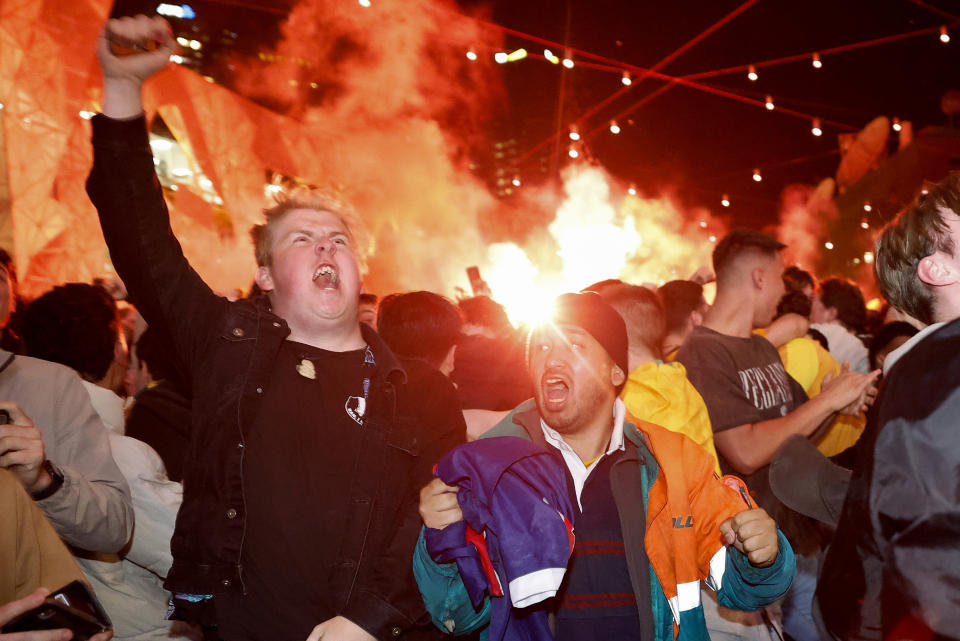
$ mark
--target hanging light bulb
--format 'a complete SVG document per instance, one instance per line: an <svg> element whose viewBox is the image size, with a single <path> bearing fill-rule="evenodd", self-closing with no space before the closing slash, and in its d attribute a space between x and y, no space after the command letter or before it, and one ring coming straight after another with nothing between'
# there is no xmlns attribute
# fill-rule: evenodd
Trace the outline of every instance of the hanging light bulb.
<svg viewBox="0 0 960 641"><path fill-rule="evenodd" d="M762 180L762 176L759 168L758 168L753 171L753 173L752 177L755 182L761 182Z"/></svg>
<svg viewBox="0 0 960 641"><path fill-rule="evenodd" d="M828 241L826 243L825 241L824 247L829 250L830 250L834 249L834 245L832 242Z"/></svg>
<svg viewBox="0 0 960 641"><path fill-rule="evenodd" d="M515 176L511 181L513 186L516 187L520 187L521 185L521 181L519 177L520 176Z"/></svg>
<svg viewBox="0 0 960 641"><path fill-rule="evenodd" d="M942 43L950 43L950 37L947 31L946 26L940 26L940 33L939 38Z"/></svg>
<svg viewBox="0 0 960 641"><path fill-rule="evenodd" d="M468 50L466 53L466 58L471 61L475 61L479 58L476 52L472 50Z"/></svg>
<svg viewBox="0 0 960 641"><path fill-rule="evenodd" d="M630 73L625 70L622 75L621 82L624 86L630 86L632 83L632 79Z"/></svg>
<svg viewBox="0 0 960 641"><path fill-rule="evenodd" d="M562 64L565 68L570 69L574 68L575 64L572 58L568 57L566 57L562 60Z"/></svg>
<svg viewBox="0 0 960 641"><path fill-rule="evenodd" d="M571 147L568 152L569 157L574 159L578 158L579 154L579 152L575 149Z"/></svg>
<svg viewBox="0 0 960 641"><path fill-rule="evenodd" d="M628 194L632 196L636 196L637 194L637 189L633 186L632 186L628 188Z"/></svg>
<svg viewBox="0 0 960 641"><path fill-rule="evenodd" d="M812 125L811 132L813 135L818 137L822 135L821 122L819 118L814 118Z"/></svg>
<svg viewBox="0 0 960 641"><path fill-rule="evenodd" d="M758 80L758 75L756 69L754 65L748 65L748 72L747 76L749 80L754 81Z"/></svg>
<svg viewBox="0 0 960 641"><path fill-rule="evenodd" d="M729 207L731 203L728 195L727 194L723 194L721 201L721 205L724 207ZM705 222L701 222L701 227L705 228L706 227L706 223Z"/></svg>
<svg viewBox="0 0 960 641"><path fill-rule="evenodd" d="M553 64L560 64L560 58L553 53L550 49L544 49L544 56L547 60Z"/></svg>
<svg viewBox="0 0 960 641"><path fill-rule="evenodd" d="M868 264L872 264L874 261L874 257L875 259L873 252L868 251L864 253L863 258L863 262Z"/></svg>
<svg viewBox="0 0 960 641"><path fill-rule="evenodd" d="M526 58L528 54L525 48L521 48L514 51L507 55L507 61L511 62L520 60Z"/></svg>
<svg viewBox="0 0 960 641"><path fill-rule="evenodd" d="M861 228L865 230L870 228L869 222L865 219L863 219L860 224Z"/></svg>
<svg viewBox="0 0 960 641"><path fill-rule="evenodd" d="M496 52L494 56L495 62L499 64L505 64L508 60L508 54L505 52Z"/></svg>
<svg viewBox="0 0 960 641"><path fill-rule="evenodd" d="M610 132L615 135L620 133L621 132L621 128L620 127L615 120L611 120L609 128Z"/></svg>
<svg viewBox="0 0 960 641"><path fill-rule="evenodd" d="M872 212L872 207L869 201L865 201L865 202L863 206L864 211L868 212Z"/></svg>
<svg viewBox="0 0 960 641"><path fill-rule="evenodd" d="M898 117L894 117L893 119L892 128L894 131L899 132L901 131L902 127L901 121Z"/></svg>
<svg viewBox="0 0 960 641"><path fill-rule="evenodd" d="M774 104L772 95L767 94L765 98L765 105L764 105L767 110L774 110L775 106Z"/></svg>
<svg viewBox="0 0 960 641"><path fill-rule="evenodd" d="M822 62L819 53L814 52L812 56L812 64L813 68L818 69L822 68Z"/></svg>

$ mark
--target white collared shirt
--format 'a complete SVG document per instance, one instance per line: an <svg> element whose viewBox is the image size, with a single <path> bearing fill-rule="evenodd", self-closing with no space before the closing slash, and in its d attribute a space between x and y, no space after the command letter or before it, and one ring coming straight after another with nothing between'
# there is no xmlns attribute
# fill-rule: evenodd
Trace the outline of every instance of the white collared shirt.
<svg viewBox="0 0 960 641"><path fill-rule="evenodd" d="M613 429L607 450L587 467L570 445L566 443L558 432L546 424L541 417L540 424L547 442L559 450L573 478L576 496L581 510L580 498L586 479L602 458L619 450L625 450L624 441L624 422L626 414L626 408L621 399L616 398L613 409Z"/></svg>

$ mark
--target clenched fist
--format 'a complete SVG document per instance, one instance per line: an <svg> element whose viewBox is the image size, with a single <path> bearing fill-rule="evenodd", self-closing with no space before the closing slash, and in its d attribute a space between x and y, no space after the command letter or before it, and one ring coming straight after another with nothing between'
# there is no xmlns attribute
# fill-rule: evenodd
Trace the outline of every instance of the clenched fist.
<svg viewBox="0 0 960 641"><path fill-rule="evenodd" d="M457 499L458 487L446 485L440 478L435 478L421 490L420 495L419 512L426 527L434 529L442 529L463 519L463 515Z"/></svg>
<svg viewBox="0 0 960 641"><path fill-rule="evenodd" d="M754 567L768 567L776 560L778 553L778 539L776 525L773 519L761 508L753 508L739 513L723 522L720 526L720 530L727 545L732 545L746 556Z"/></svg>
<svg viewBox="0 0 960 641"><path fill-rule="evenodd" d="M35 493L45 488L52 480L44 468L45 450L41 432L33 423L29 416L14 402L0 401L0 408L9 412L9 424L0 425L0 467L8 470L13 473L24 488L31 493Z"/></svg>

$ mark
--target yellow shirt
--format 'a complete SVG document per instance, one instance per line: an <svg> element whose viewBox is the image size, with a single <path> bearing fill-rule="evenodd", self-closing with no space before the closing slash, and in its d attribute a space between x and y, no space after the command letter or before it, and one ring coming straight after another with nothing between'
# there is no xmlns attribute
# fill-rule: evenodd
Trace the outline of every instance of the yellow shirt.
<svg viewBox="0 0 960 641"><path fill-rule="evenodd" d="M672 431L685 434L709 453L714 460L716 473L721 474L713 439L713 433L707 409L701 396L687 378L685 369L681 363L665 363L658 361L650 361L640 366L630 373L621 396L629 414L638 419L662 426Z"/></svg>
<svg viewBox="0 0 960 641"><path fill-rule="evenodd" d="M824 377L831 372L837 376L841 370L841 365L815 340L807 338L795 338L778 349L786 371L801 384L809 397L814 397L820 393ZM865 426L866 418L863 414L857 417L840 414L824 435L816 444L819 450L826 456L834 456L855 444L862 434Z"/></svg>

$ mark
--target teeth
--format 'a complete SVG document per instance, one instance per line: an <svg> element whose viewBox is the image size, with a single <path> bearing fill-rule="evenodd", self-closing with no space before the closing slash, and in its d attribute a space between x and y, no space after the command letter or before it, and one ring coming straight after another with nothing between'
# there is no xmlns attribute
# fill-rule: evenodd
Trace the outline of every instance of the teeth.
<svg viewBox="0 0 960 641"><path fill-rule="evenodd" d="M321 277L325 277L333 283L335 284L337 281L337 274L333 267L329 265L323 265L314 272L313 279L315 281Z"/></svg>

